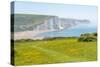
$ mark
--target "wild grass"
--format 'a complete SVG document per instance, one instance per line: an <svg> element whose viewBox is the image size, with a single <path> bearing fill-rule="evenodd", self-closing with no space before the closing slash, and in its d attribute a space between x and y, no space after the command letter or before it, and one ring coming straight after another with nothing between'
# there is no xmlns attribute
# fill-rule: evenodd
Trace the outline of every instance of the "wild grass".
<svg viewBox="0 0 100 67"><path fill-rule="evenodd" d="M97 43L95 42L80 42L76 39L78 38L63 38L61 39L48 40L36 41L21 41L23 42L19 41L21 42L16 41L14 44L15 48L14 46L15 57L14 55L15 63L15 65L28 65L33 64L31 65L38 64L45 64L58 63L73 62L78 62L89 61L93 61L97 60Z"/></svg>

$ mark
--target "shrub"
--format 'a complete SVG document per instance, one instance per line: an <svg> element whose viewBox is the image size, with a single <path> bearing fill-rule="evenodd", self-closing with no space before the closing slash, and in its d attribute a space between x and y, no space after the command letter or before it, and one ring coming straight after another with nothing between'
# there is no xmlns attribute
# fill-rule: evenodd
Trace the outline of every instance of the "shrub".
<svg viewBox="0 0 100 67"><path fill-rule="evenodd" d="M97 33L87 33L85 34L81 34L81 35L78 40L78 41L85 42L92 42L97 41Z"/></svg>

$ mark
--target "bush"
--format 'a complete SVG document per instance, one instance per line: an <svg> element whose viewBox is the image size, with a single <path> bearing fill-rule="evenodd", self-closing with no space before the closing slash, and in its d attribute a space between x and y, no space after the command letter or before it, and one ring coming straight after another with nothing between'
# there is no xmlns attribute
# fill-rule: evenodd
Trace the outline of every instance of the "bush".
<svg viewBox="0 0 100 67"><path fill-rule="evenodd" d="M85 42L92 42L97 41L97 33L93 33L89 34L91 33L87 33L85 34L81 34L81 35L78 40L78 41Z"/></svg>
<svg viewBox="0 0 100 67"><path fill-rule="evenodd" d="M21 39L19 40L14 40L17 42L24 42L33 41L35 40L29 39Z"/></svg>

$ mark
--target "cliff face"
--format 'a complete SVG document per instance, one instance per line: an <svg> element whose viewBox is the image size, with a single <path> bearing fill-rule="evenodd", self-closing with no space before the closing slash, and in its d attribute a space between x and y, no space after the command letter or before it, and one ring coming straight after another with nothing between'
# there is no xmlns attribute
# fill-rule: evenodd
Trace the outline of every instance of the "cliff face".
<svg viewBox="0 0 100 67"><path fill-rule="evenodd" d="M33 30L33 28L36 28L36 26L43 23L44 21L45 20L46 20L52 16L42 15L37 15L23 14L12 14L11 17L11 22L12 28L13 28L15 29L11 31L14 32L20 32L24 31Z"/></svg>
<svg viewBox="0 0 100 67"><path fill-rule="evenodd" d="M11 20L12 28L14 28L14 30L12 32L14 36L12 36L12 39L16 40L19 39L42 39L45 37L34 37L37 35L41 33L53 31L56 31L61 30L66 28L66 29L77 25L81 23L87 23L90 21L86 20L82 20L72 19L60 18L56 16L41 15L29 15L15 14L16 15L11 15L11 18L12 22Z"/></svg>

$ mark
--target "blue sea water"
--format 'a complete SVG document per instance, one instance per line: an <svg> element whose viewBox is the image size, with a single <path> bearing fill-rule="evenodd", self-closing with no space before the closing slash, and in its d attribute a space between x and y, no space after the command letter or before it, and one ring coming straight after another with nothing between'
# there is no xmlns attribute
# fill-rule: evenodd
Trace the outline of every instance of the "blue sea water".
<svg viewBox="0 0 100 67"><path fill-rule="evenodd" d="M78 28L73 28L65 29L57 31L49 32L39 34L38 36L49 37L73 37L71 36L79 37L81 34L86 33L92 33L97 32L97 28L95 27L80 27Z"/></svg>

